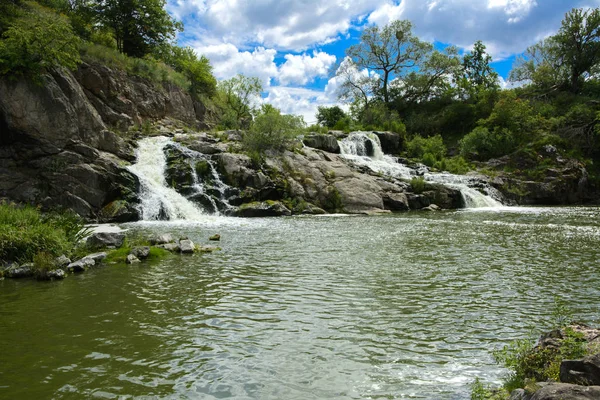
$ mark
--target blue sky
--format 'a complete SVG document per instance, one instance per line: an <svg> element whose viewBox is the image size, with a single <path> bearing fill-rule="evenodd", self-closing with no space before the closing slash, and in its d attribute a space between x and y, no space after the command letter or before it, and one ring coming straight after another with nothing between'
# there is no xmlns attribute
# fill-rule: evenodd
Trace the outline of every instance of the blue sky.
<svg viewBox="0 0 600 400"><path fill-rule="evenodd" d="M423 40L435 43L437 48L452 43L467 52L476 40L482 40L494 60L493 66L502 78L506 79L516 56L522 53L527 47L556 32L565 13L574 7L600 7L600 0L341 0L318 1L312 0L168 0L167 10L185 24L185 30L179 37L179 43L193 48L210 59L217 79L227 79L239 73L260 78L264 86L263 101L273 104L284 112L303 115L307 123L312 123L317 106L338 104L337 91L340 82L330 74L343 59L345 49L358 41L363 28L371 24L384 25L395 19L409 19L413 24L413 32Z"/></svg>

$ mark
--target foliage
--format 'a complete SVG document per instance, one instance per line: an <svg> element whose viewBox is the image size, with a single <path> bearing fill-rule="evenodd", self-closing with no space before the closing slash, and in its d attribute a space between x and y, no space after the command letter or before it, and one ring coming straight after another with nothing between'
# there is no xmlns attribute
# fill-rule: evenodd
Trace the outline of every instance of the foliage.
<svg viewBox="0 0 600 400"><path fill-rule="evenodd" d="M436 161L433 165L436 169L449 172L455 174L465 174L471 170L472 166L461 156L457 156L450 158L443 158L442 160Z"/></svg>
<svg viewBox="0 0 600 400"><path fill-rule="evenodd" d="M412 190L415 194L421 194L425 190L426 184L426 183L423 177L415 177L411 179L410 183Z"/></svg>
<svg viewBox="0 0 600 400"><path fill-rule="evenodd" d="M42 216L42 222L64 232L67 240L69 242L74 244L82 241L92 233L92 228L87 226L83 218L71 210L54 210Z"/></svg>
<svg viewBox="0 0 600 400"><path fill-rule="evenodd" d="M80 62L78 49L79 39L74 33L68 21L64 17L34 3L30 2L24 13L9 24L8 29L2 34L3 38L0 42L0 75L11 74L29 75L35 78L39 78L40 74L48 69L63 67L74 69Z"/></svg>
<svg viewBox="0 0 600 400"><path fill-rule="evenodd" d="M44 280L48 279L48 273L58 268L57 267L54 256L47 252L42 251L33 256L34 272L34 276L39 280Z"/></svg>
<svg viewBox="0 0 600 400"><path fill-rule="evenodd" d="M332 128L336 126L340 120L345 120L347 117L346 113L338 106L327 107L325 106L318 106L317 111L316 117L318 123L324 127Z"/></svg>
<svg viewBox="0 0 600 400"><path fill-rule="evenodd" d="M293 115L284 115L277 109L269 104L263 104L260 111L257 115L249 131L244 133L242 139L242 143L245 149L251 152L263 153L267 150L272 150L279 151L283 150L294 137L301 133L305 126L302 117Z"/></svg>
<svg viewBox="0 0 600 400"><path fill-rule="evenodd" d="M166 0L98 0L95 9L98 21L103 26L112 29L117 43L117 50L133 57L142 57L150 53L152 48L174 40L176 32L183 30L183 25L173 19L165 9Z"/></svg>
<svg viewBox="0 0 600 400"><path fill-rule="evenodd" d="M463 59L464 75L463 88L465 80L468 84L473 96L473 88L477 93L482 89L488 90L498 88L498 74L493 71L490 65L492 59L490 55L486 53L486 47L481 41L477 41L474 45L473 50L469 53L465 55Z"/></svg>
<svg viewBox="0 0 600 400"><path fill-rule="evenodd" d="M358 44L350 46L346 51L347 56L351 59L358 69L365 68L379 73L377 90L381 93L383 100L386 105L390 103L390 82L393 77L407 74L422 63L426 54L432 47L431 43L422 42L412 34L412 24L409 20L396 21L382 27L372 26L365 29Z"/></svg>
<svg viewBox="0 0 600 400"><path fill-rule="evenodd" d="M39 210L30 206L17 206L13 204L0 203L0 261L5 262L11 261L24 262L31 262L35 255L41 252L45 252L55 256L68 253L74 244L67 236L66 232L58 225L45 221Z"/></svg>
<svg viewBox="0 0 600 400"><path fill-rule="evenodd" d="M258 77L249 77L240 74L228 80L219 81L218 88L217 102L222 111L220 123L221 127L227 129L237 129L248 128L252 119L252 113L262 91L262 85Z"/></svg>
<svg viewBox="0 0 600 400"><path fill-rule="evenodd" d="M495 389L481 382L479 378L476 378L474 382L471 385L471 393L470 400L504 400L509 397L509 393L504 390L500 389Z"/></svg>
<svg viewBox="0 0 600 400"><path fill-rule="evenodd" d="M447 150L442 138L439 134L432 137L426 138L416 135L411 140L406 143L406 150L408 157L420 159L424 159L426 155L434 162L437 161L441 161L444 157ZM434 166L432 162L430 166Z"/></svg>

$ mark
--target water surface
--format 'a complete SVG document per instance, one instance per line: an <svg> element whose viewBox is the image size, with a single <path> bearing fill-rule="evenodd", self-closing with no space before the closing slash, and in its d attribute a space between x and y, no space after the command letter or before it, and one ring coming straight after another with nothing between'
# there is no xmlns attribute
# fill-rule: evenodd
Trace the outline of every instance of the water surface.
<svg viewBox="0 0 600 400"><path fill-rule="evenodd" d="M550 323L554 296L568 302L578 319L598 323L600 291L600 209L594 208L510 209L374 216L302 217L251 220L214 218L201 223L139 223L128 227L146 232L171 232L204 244L212 233L222 234L221 253L173 257L151 264L100 267L60 282L0 281L0 398L15 399L47 398L64 399L94 398L303 399L468 399L470 382L476 377L498 383L504 371L495 364L489 351L538 331Z"/></svg>

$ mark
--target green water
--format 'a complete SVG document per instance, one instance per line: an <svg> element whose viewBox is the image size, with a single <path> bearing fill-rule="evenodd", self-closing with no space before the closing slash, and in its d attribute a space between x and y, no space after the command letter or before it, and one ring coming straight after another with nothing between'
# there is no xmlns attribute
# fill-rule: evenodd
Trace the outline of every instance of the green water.
<svg viewBox="0 0 600 400"><path fill-rule="evenodd" d="M495 364L489 351L543 329L550 322L554 295L568 302L577 318L598 324L600 304L600 211L597 207L475 212L415 213L381 216L306 217L250 220L214 219L197 224L169 223L130 225L130 229L187 235L201 244L214 232L222 234L221 253L174 257L149 265L100 267L60 282L0 281L0 399L160 398L237 399L468 399L470 382L477 376L489 382L499 382L504 371Z"/></svg>

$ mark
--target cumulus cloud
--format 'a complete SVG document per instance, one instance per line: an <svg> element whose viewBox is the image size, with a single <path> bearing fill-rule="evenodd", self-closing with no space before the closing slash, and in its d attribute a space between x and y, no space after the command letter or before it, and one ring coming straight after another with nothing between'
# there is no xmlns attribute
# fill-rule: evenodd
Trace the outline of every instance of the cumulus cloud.
<svg viewBox="0 0 600 400"><path fill-rule="evenodd" d="M281 66L279 72L279 82L283 85L295 84L304 85L312 81L317 77L326 77L330 68L336 61L336 57L324 52L313 52L312 56L305 54L300 55L286 54L285 57L286 61Z"/></svg>

